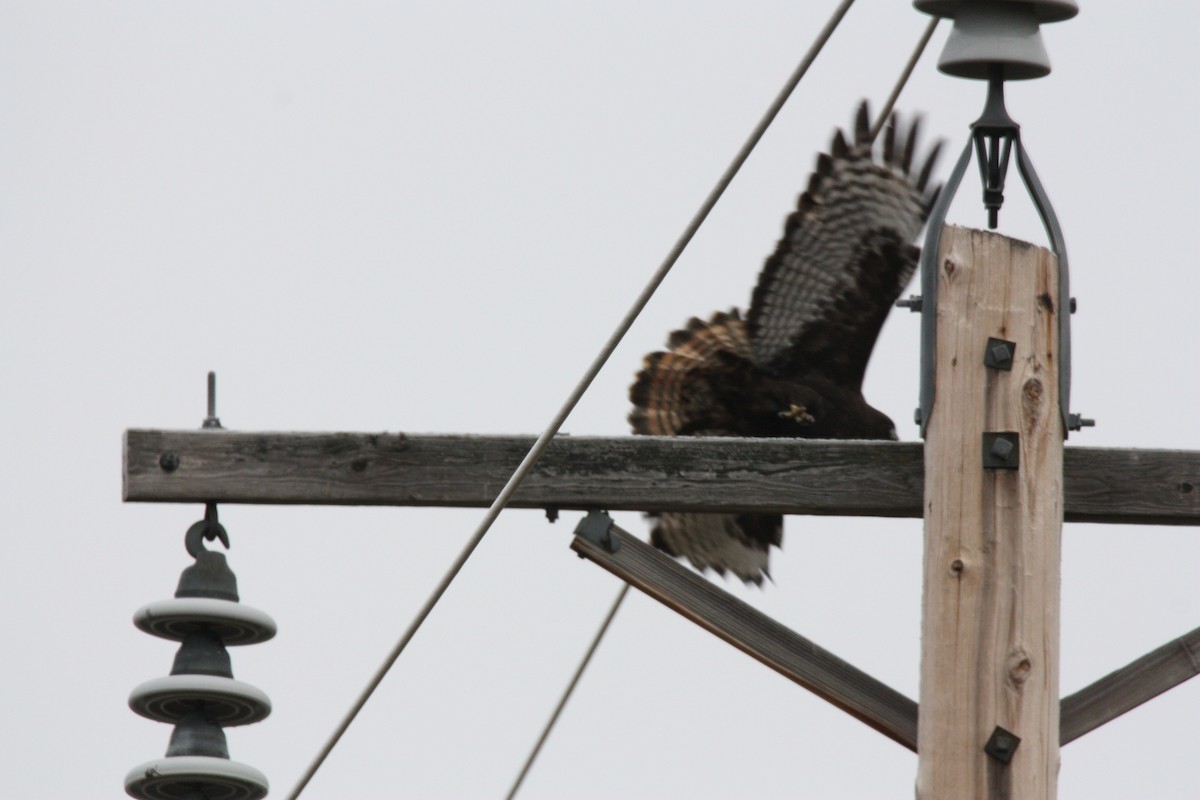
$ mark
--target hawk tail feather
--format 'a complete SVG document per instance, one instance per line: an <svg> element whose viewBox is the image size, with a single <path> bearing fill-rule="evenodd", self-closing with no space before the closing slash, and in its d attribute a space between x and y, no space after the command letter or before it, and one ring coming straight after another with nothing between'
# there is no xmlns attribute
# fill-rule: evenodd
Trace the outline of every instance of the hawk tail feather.
<svg viewBox="0 0 1200 800"><path fill-rule="evenodd" d="M768 568L769 547L782 545L782 516L754 514L712 514L681 512L670 512L651 516L654 522L650 538L651 544L671 556L685 558L697 569L703 571L710 569L723 577L729 571L745 582L761 586L764 577L770 579Z"/></svg>
<svg viewBox="0 0 1200 800"><path fill-rule="evenodd" d="M716 312L707 322L693 317L684 328L671 333L667 342L669 350L648 354L629 395L634 407L628 418L635 433L653 435L729 435L733 432L716 424L713 410L721 408L711 394L711 381L715 372L751 362L753 356L743 319L735 309L727 313ZM778 515L681 513L671 512L649 515L655 520L650 539L652 545L674 557L686 558L698 570L710 569L723 576L729 571L744 581L760 585L767 572L769 547L781 545L782 517ZM723 373L729 380L734 373Z"/></svg>
<svg viewBox="0 0 1200 800"><path fill-rule="evenodd" d="M699 385L699 375L723 359L750 360L751 352L743 321L735 308L728 313L717 312L706 322L693 317L684 329L674 331L668 338L668 352L653 352L644 359L643 366L630 390L629 397L634 407L629 416L634 433L652 435L677 435L684 431L698 433L697 427L703 425L709 406L702 402L704 388Z"/></svg>

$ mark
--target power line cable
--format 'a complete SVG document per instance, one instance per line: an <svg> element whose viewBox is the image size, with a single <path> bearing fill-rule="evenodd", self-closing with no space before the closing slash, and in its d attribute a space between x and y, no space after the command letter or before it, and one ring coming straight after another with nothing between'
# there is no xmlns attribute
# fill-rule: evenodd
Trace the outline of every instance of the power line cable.
<svg viewBox="0 0 1200 800"><path fill-rule="evenodd" d="M553 728L621 605L630 587L626 583L618 595L610 611L602 623L591 645L585 654L574 676L569 683L509 792L505 800L513 800ZM872 127L870 135L873 142L886 123L900 95L941 19L935 16L927 26Z"/></svg>
<svg viewBox="0 0 1200 800"><path fill-rule="evenodd" d="M870 132L870 138L872 142L876 139L891 113L901 93L932 36L941 18L933 17L928 24L901 73L891 93L885 102L880 114Z"/></svg>
<svg viewBox="0 0 1200 800"><path fill-rule="evenodd" d="M586 391L716 204L855 0L842 0L812 45L683 232L547 427L539 437L489 508L472 537L411 623L300 779L287 800L297 799L371 696L509 501Z"/></svg>
<svg viewBox="0 0 1200 800"><path fill-rule="evenodd" d="M565 690L557 706L550 717L541 735L536 743L507 795L505 800L513 800L559 717L600 643L630 589L630 585L626 583L622 587L575 673Z"/></svg>

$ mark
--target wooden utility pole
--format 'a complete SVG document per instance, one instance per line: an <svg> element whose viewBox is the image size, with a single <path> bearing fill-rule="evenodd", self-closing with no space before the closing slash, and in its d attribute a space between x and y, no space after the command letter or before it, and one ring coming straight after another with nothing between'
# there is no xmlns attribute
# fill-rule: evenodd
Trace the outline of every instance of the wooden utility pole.
<svg viewBox="0 0 1200 800"><path fill-rule="evenodd" d="M1059 758L1059 614L1061 529L1063 517L1063 428L1058 399L1058 318L1065 298L1058 297L1057 261L1050 251L994 234L949 226L943 232L938 258L936 373L933 410L926 432L924 585L918 747L917 800L1001 799L1048 800L1055 797Z"/></svg>

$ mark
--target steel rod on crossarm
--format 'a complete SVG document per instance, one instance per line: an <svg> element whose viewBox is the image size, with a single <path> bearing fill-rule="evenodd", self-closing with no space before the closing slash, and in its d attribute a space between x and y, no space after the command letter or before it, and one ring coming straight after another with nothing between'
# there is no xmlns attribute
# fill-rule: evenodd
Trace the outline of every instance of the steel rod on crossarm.
<svg viewBox="0 0 1200 800"><path fill-rule="evenodd" d="M842 0L786 83L651 278L554 417L498 495L464 549L355 703L289 796L289 800L297 798L357 715L480 542L518 487L533 467L666 276L744 163L855 0Z"/></svg>

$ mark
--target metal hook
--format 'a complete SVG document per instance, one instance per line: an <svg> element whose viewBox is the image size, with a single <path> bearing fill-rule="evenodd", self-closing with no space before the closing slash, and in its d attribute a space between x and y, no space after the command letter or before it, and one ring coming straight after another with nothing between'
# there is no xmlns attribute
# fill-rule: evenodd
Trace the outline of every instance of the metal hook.
<svg viewBox="0 0 1200 800"><path fill-rule="evenodd" d="M213 541L219 539L226 549L230 549L230 542L227 532L218 520L217 508L216 503L211 502L206 505L205 518L191 525L185 536L185 545L188 552L194 558L199 558L201 553L207 550L203 545L203 540Z"/></svg>

